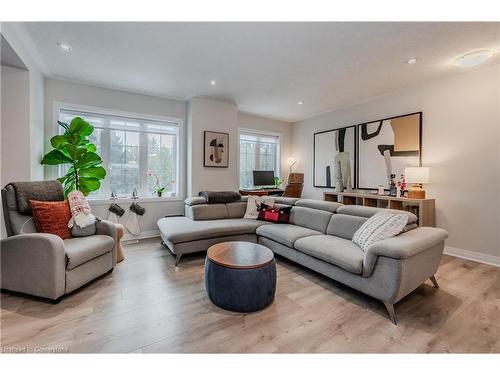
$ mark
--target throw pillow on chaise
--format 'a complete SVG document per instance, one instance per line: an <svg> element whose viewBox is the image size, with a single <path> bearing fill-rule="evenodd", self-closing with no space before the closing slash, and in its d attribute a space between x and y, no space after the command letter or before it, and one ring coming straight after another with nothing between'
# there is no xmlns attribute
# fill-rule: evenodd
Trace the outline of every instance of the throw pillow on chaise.
<svg viewBox="0 0 500 375"><path fill-rule="evenodd" d="M407 224L409 216L401 214L396 214L388 212L378 212L367 220L353 235L352 241L365 251L374 243L381 240L395 236L402 232Z"/></svg>
<svg viewBox="0 0 500 375"><path fill-rule="evenodd" d="M269 206L263 203L261 203L258 215L258 220L260 220L275 223L289 223L289 220L292 206Z"/></svg>
<svg viewBox="0 0 500 375"><path fill-rule="evenodd" d="M248 196L246 212L245 213L244 218L249 219L257 219L259 214L260 205L263 203L269 206L274 206L274 202L275 202L274 198L263 196L261 196L263 197L250 195Z"/></svg>

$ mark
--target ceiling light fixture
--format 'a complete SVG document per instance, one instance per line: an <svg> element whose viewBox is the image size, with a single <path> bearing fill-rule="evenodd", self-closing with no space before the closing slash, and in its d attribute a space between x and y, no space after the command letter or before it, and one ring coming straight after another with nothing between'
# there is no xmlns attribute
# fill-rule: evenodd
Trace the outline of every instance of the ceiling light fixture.
<svg viewBox="0 0 500 375"><path fill-rule="evenodd" d="M216 81L212 79L210 82L211 86L216 86L217 82Z"/></svg>
<svg viewBox="0 0 500 375"><path fill-rule="evenodd" d="M302 105L305 103L302 101L298 101L298 105Z"/></svg>
<svg viewBox="0 0 500 375"><path fill-rule="evenodd" d="M481 50L469 53L468 53L455 59L455 65L461 67L467 68L468 67L474 67L484 62L494 54L488 50Z"/></svg>
<svg viewBox="0 0 500 375"><path fill-rule="evenodd" d="M72 49L73 48L69 45L64 43L60 43L58 44L61 49L65 51L71 51Z"/></svg>
<svg viewBox="0 0 500 375"><path fill-rule="evenodd" d="M418 62L418 58L416 57L412 57L414 58L409 58L411 59L407 60L407 64L408 64L412 65Z"/></svg>

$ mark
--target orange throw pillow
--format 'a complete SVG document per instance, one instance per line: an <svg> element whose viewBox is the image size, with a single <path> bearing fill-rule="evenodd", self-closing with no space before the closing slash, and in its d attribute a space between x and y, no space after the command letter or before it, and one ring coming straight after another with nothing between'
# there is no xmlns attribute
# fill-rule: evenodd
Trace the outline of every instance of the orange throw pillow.
<svg viewBox="0 0 500 375"><path fill-rule="evenodd" d="M31 207L34 221L37 231L41 233L49 233L57 235L63 239L67 239L71 237L70 227L68 229L68 224L71 218L71 213L68 201L57 201L53 202L30 200L29 202Z"/></svg>

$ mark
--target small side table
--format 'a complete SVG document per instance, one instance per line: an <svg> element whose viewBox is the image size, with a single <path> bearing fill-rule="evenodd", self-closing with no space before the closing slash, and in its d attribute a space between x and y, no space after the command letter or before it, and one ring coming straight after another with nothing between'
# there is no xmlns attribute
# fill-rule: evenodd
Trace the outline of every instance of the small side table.
<svg viewBox="0 0 500 375"><path fill-rule="evenodd" d="M239 312L253 312L264 308L273 302L276 289L276 268L273 251L262 245L246 242L225 242L211 246L208 250L205 265L205 285L208 296L214 304L224 309Z"/></svg>
<svg viewBox="0 0 500 375"><path fill-rule="evenodd" d="M117 239L116 250L116 259L117 263L118 263L124 260L123 250L121 242L121 240L123 237L125 232L124 228L122 224L115 224L116 228Z"/></svg>

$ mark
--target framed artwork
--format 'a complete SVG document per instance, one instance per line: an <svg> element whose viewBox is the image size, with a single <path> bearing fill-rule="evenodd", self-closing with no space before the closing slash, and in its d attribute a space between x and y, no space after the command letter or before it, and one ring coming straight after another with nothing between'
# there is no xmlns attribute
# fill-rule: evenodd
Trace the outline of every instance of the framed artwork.
<svg viewBox="0 0 500 375"><path fill-rule="evenodd" d="M356 125L319 132L314 134L313 147L313 186L323 188L333 188L342 185L343 189L350 189L356 187Z"/></svg>
<svg viewBox="0 0 500 375"><path fill-rule="evenodd" d="M404 172L404 168L408 166L421 166L422 126L422 112L418 112L370 122L358 125L357 137L358 141L357 189L377 189L380 184L388 190L391 174L395 174L397 180Z"/></svg>
<svg viewBox="0 0 500 375"><path fill-rule="evenodd" d="M204 167L215 167L224 168L228 167L229 149L229 134L225 133L210 131L204 131Z"/></svg>

